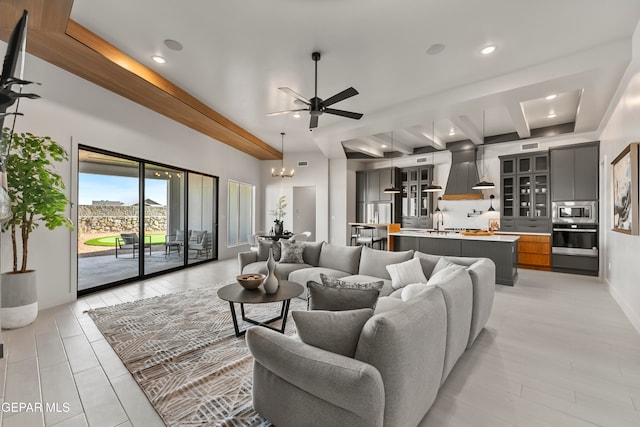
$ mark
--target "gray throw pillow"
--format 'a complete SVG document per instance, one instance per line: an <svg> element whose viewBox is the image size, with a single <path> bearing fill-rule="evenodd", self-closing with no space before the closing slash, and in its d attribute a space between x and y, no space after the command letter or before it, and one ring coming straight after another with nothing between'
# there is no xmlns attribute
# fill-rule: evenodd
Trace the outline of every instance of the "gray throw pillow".
<svg viewBox="0 0 640 427"><path fill-rule="evenodd" d="M275 261L279 262L281 257L281 241L273 241L271 245L271 248L273 253L273 257Z"/></svg>
<svg viewBox="0 0 640 427"><path fill-rule="evenodd" d="M292 316L295 322L298 335L303 343L352 358L356 350L361 331L364 325L373 314L373 309L363 309L340 311L292 311Z"/></svg>
<svg viewBox="0 0 640 427"><path fill-rule="evenodd" d="M362 289L360 290L372 289L381 290L384 285L384 281L365 282L361 282L349 281L329 276L323 273L320 273L320 277L323 285L334 288L339 289Z"/></svg>
<svg viewBox="0 0 640 427"><path fill-rule="evenodd" d="M281 250L280 263L293 263L302 264L304 263L303 256L304 245L301 243L296 243L292 241L284 240L280 242L281 244Z"/></svg>
<svg viewBox="0 0 640 427"><path fill-rule="evenodd" d="M265 261L268 259L269 251L272 247L272 242L273 241L269 240L260 239L258 242L258 256L257 260L260 261Z"/></svg>
<svg viewBox="0 0 640 427"><path fill-rule="evenodd" d="M376 289L350 289L346 288L338 289L325 286L315 282L311 281L307 283L309 294L311 310L325 310L334 311L351 310L365 308L374 308L380 291Z"/></svg>

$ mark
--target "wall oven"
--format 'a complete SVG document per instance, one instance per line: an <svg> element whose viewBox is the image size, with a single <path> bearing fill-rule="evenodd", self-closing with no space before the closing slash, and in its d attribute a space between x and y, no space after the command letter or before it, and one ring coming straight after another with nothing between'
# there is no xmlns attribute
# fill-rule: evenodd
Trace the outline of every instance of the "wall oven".
<svg viewBox="0 0 640 427"><path fill-rule="evenodd" d="M593 257L598 257L598 224L553 224L552 250L552 254L567 255L577 255Z"/></svg>
<svg viewBox="0 0 640 427"><path fill-rule="evenodd" d="M596 201L564 201L564 202L552 202L552 254L565 255L575 255L591 257L598 257L598 206Z"/></svg>

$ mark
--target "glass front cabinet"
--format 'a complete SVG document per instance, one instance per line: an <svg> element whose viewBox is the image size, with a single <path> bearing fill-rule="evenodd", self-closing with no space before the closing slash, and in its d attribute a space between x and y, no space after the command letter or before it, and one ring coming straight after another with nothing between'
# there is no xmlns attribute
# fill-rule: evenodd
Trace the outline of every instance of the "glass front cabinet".
<svg viewBox="0 0 640 427"><path fill-rule="evenodd" d="M515 231L525 225L529 231L544 231L551 217L549 179L549 156L547 151L527 154L500 156L501 164L501 216L503 224Z"/></svg>

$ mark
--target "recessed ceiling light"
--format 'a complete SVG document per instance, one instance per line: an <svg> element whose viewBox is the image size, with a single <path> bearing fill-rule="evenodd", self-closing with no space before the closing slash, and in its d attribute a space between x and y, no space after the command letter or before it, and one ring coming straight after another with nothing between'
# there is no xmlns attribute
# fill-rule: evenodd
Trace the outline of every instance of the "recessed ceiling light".
<svg viewBox="0 0 640 427"><path fill-rule="evenodd" d="M496 50L496 46L494 45L488 45L484 47L483 47L480 52L484 55L488 55L492 53Z"/></svg>
<svg viewBox="0 0 640 427"><path fill-rule="evenodd" d="M299 113L295 113L294 112L293 117L297 119L301 117L301 114Z"/></svg>
<svg viewBox="0 0 640 427"><path fill-rule="evenodd" d="M167 62L166 59L160 56L156 55L155 55L151 57L154 62L161 64L163 64Z"/></svg>
<svg viewBox="0 0 640 427"><path fill-rule="evenodd" d="M164 44L170 49L175 51L179 51L183 49L183 48L182 44L175 40L169 39L165 40L164 39Z"/></svg>
<svg viewBox="0 0 640 427"><path fill-rule="evenodd" d="M454 136L456 133L454 129L451 129L449 132L449 136Z"/></svg>
<svg viewBox="0 0 640 427"><path fill-rule="evenodd" d="M548 114L547 117L548 118L554 118L558 115L556 113L552 112Z"/></svg>
<svg viewBox="0 0 640 427"><path fill-rule="evenodd" d="M444 44L438 43L434 43L436 44L433 44L427 48L426 53L429 55L436 55L440 53L444 50L446 46Z"/></svg>
<svg viewBox="0 0 640 427"><path fill-rule="evenodd" d="M386 144L382 144L381 147L383 148L387 148L387 145Z"/></svg>
<svg viewBox="0 0 640 427"><path fill-rule="evenodd" d="M547 100L552 100L556 98L558 96L555 94L551 94L547 96L544 98Z"/></svg>

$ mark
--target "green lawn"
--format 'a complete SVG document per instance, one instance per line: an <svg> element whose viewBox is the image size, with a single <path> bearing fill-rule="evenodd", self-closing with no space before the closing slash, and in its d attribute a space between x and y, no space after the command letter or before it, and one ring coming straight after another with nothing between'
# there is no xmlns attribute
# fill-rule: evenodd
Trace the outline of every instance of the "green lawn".
<svg viewBox="0 0 640 427"><path fill-rule="evenodd" d="M95 246L115 247L116 243L116 237L120 236L113 235L99 238L91 239L85 242L86 245ZM151 236L151 244L154 245L165 244L165 234L148 234L146 236Z"/></svg>

